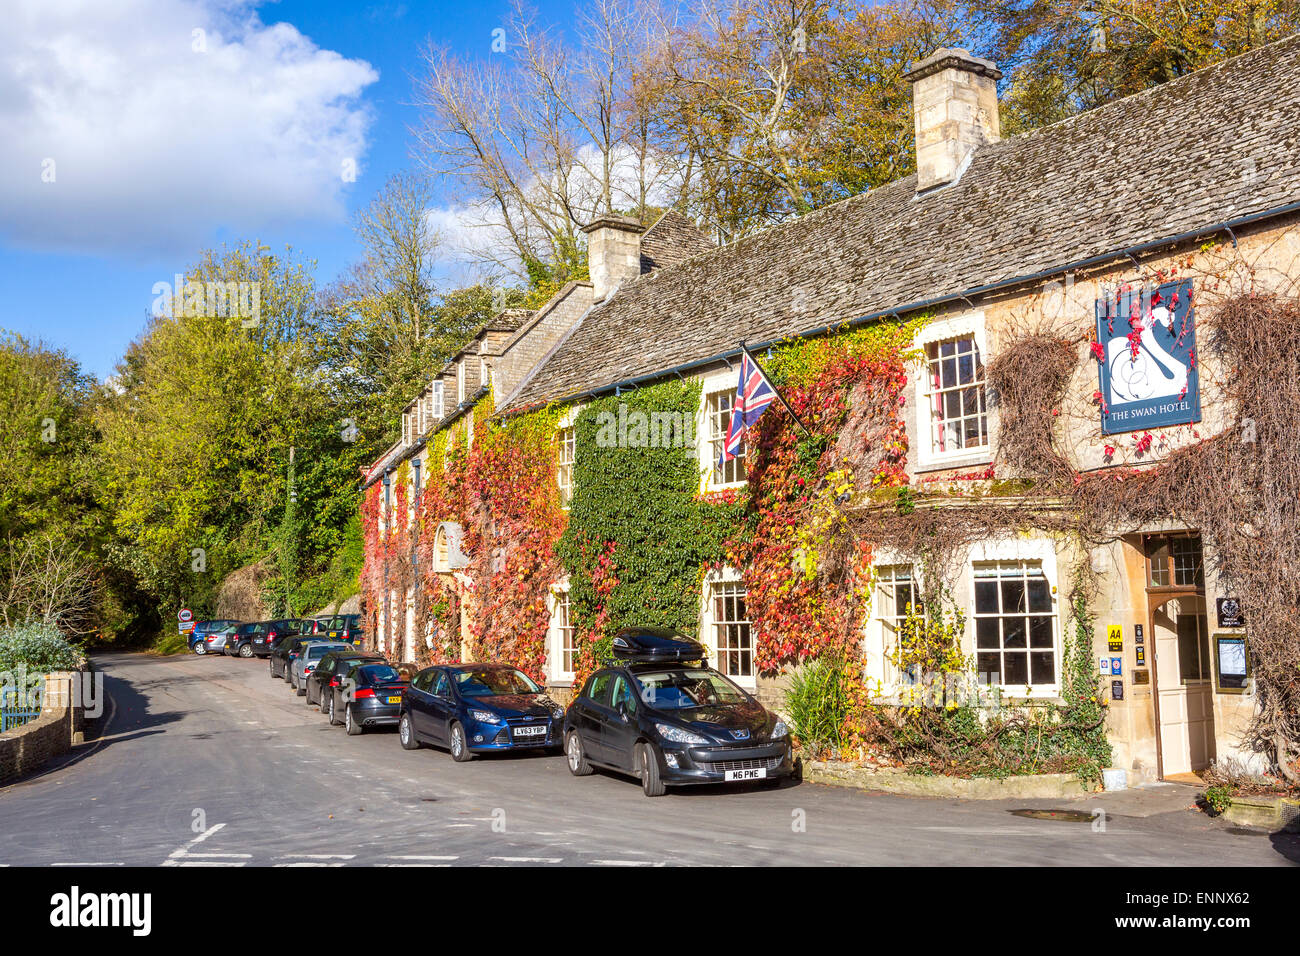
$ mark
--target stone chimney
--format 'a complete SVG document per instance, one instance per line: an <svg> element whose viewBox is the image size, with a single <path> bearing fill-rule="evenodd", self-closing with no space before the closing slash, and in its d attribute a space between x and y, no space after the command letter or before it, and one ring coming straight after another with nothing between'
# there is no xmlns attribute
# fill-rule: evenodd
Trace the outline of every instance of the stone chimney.
<svg viewBox="0 0 1300 956"><path fill-rule="evenodd" d="M941 48L931 56L914 64L906 76L912 82L918 178L918 193L955 182L969 157L979 146L999 141L1000 129L996 83L1002 74L993 62L973 56L966 50Z"/></svg>
<svg viewBox="0 0 1300 956"><path fill-rule="evenodd" d="M620 284L630 281L641 274L640 238L642 230L638 219L614 215L603 215L582 229L588 235L588 261L595 302L603 302Z"/></svg>

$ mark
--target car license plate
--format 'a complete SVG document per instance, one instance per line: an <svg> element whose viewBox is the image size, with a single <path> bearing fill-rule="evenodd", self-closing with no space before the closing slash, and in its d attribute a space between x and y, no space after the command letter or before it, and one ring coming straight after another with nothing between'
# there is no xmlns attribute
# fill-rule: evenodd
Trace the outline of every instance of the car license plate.
<svg viewBox="0 0 1300 956"><path fill-rule="evenodd" d="M513 735L517 737L532 737L545 735L547 728L543 725L527 726L513 728Z"/></svg>
<svg viewBox="0 0 1300 956"><path fill-rule="evenodd" d="M389 696L386 701L390 704L400 704L402 699L401 696Z"/></svg>
<svg viewBox="0 0 1300 956"><path fill-rule="evenodd" d="M765 779L767 775L766 768L758 768L754 769L728 770L724 772L724 779L729 782L734 781L747 781Z"/></svg>

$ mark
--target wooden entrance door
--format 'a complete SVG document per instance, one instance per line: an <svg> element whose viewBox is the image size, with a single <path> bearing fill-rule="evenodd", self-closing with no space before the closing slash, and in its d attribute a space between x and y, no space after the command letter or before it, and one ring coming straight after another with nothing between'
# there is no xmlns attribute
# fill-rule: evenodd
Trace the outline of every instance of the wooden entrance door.
<svg viewBox="0 0 1300 956"><path fill-rule="evenodd" d="M1215 755L1215 743L1207 620L1204 597L1198 594L1166 598L1152 608L1151 629L1154 644L1160 739L1164 777L1207 768Z"/></svg>

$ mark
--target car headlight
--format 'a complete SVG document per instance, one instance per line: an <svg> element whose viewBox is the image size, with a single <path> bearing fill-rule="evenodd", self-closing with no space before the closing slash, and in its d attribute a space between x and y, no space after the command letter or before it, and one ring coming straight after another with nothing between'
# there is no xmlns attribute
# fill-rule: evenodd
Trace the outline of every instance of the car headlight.
<svg viewBox="0 0 1300 956"><path fill-rule="evenodd" d="M471 710L470 714L474 720L484 723L497 723L501 720L495 713L479 710Z"/></svg>
<svg viewBox="0 0 1300 956"><path fill-rule="evenodd" d="M704 737L674 726L656 723L655 728L662 737L669 742L696 745L708 744L708 742Z"/></svg>
<svg viewBox="0 0 1300 956"><path fill-rule="evenodd" d="M553 707L551 711L553 718L558 720L564 717L565 712L563 708L558 706Z"/></svg>
<svg viewBox="0 0 1300 956"><path fill-rule="evenodd" d="M788 734L788 729L783 720L778 718L770 733L770 737L773 739L785 738Z"/></svg>

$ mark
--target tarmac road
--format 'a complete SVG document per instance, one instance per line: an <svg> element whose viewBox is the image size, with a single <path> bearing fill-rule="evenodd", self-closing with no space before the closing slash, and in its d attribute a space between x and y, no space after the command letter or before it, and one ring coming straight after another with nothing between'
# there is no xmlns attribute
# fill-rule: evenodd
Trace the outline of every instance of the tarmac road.
<svg viewBox="0 0 1300 956"><path fill-rule="evenodd" d="M738 787L695 788L647 800L635 781L607 773L574 779L560 756L489 757L458 765L442 750L403 751L390 730L350 738L269 675L265 661L119 654L96 656L110 699L93 738L38 775L0 789L0 865L314 866L523 865L653 866L658 865L1095 865L1100 866L1293 865L1300 860L1300 837L1244 833L1187 809L1194 791L1177 787L1092 796L1072 801L964 801L908 798L805 783L772 790ZM1014 808L1067 806L1073 809L1106 808L1105 826L1013 816Z"/></svg>

